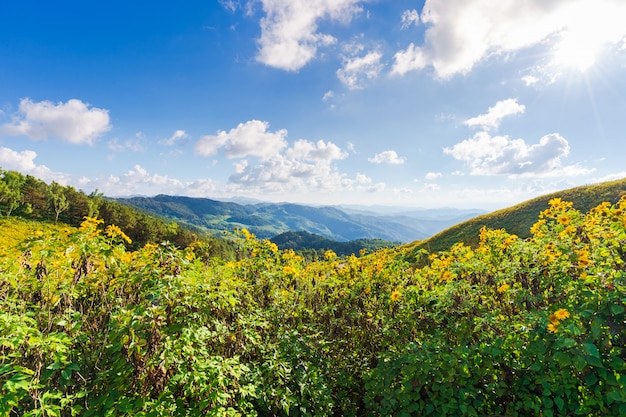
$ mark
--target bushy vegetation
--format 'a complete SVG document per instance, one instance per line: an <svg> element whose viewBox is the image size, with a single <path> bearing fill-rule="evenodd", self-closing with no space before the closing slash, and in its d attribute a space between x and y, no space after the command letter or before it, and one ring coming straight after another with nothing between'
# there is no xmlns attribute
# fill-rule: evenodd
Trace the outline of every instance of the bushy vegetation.
<svg viewBox="0 0 626 417"><path fill-rule="evenodd" d="M411 261L398 248L342 258L329 250L322 261L307 262L292 250L281 251L270 241L257 239L244 229L236 236L237 248L234 260L198 258L193 244L181 250L170 244L147 244L133 251L124 230L88 216L78 228L4 219L0 263L0 416L318 416L322 415L421 416L589 416L626 415L626 294L626 201L602 204L584 213L555 198L544 209L525 240L503 230L482 228L475 248L461 243L436 254L420 251Z"/></svg>

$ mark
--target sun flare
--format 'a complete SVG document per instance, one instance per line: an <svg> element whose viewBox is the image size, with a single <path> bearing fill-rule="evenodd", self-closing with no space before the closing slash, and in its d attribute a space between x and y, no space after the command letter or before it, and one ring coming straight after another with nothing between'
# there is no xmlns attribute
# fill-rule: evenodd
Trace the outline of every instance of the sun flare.
<svg viewBox="0 0 626 417"><path fill-rule="evenodd" d="M562 41L556 45L553 56L553 62L557 67L577 70L581 72L584 72L594 65L599 54L602 44L580 33L573 33L569 32L563 37Z"/></svg>

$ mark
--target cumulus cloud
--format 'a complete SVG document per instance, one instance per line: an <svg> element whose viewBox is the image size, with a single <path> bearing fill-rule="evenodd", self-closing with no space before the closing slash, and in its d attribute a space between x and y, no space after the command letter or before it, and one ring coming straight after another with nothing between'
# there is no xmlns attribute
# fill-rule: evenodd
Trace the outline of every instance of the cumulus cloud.
<svg viewBox="0 0 626 417"><path fill-rule="evenodd" d="M354 181L347 178L345 174L339 173L333 165L333 161L344 159L349 155L331 142L318 141L314 143L301 138L282 154L277 154L259 164L251 165L247 160L236 163L234 174L230 176L229 181L240 186L272 191L303 191L312 189L323 190L338 190L351 186Z"/></svg>
<svg viewBox="0 0 626 417"><path fill-rule="evenodd" d="M25 136L36 139L58 138L76 144L92 144L97 137L111 129L108 110L91 107L77 99L72 99L64 103L60 102L56 104L49 101L34 102L26 97L20 101L18 112L10 123L0 125L0 135L17 136Z"/></svg>
<svg viewBox="0 0 626 417"><path fill-rule="evenodd" d="M86 189L93 190L97 189L106 195L111 196L117 196L141 194L146 195L154 195L163 193L176 195L181 194L199 197L205 197L215 192L216 188L216 184L210 179L201 179L191 182L184 182L178 179L166 175L154 174L150 173L143 167L137 164L130 170L120 176L112 175L104 177L99 177L91 179L86 177L81 178L78 182L81 187Z"/></svg>
<svg viewBox="0 0 626 417"><path fill-rule="evenodd" d="M487 113L468 119L463 122L466 126L473 127L477 126L487 130L493 128L497 128L503 118L510 115L521 114L525 112L525 106L518 103L516 99L508 99L499 101L493 106L488 109Z"/></svg>
<svg viewBox="0 0 626 417"><path fill-rule="evenodd" d="M373 157L367 160L372 163L380 164L384 163L397 165L402 164L406 161L404 157L399 157L396 151L392 150L388 150L377 154Z"/></svg>
<svg viewBox="0 0 626 417"><path fill-rule="evenodd" d="M18 151L5 147L0 147L0 167L5 170L17 171L23 174L31 175L44 181L49 182L55 181L65 186L69 180L69 176L62 173L54 172L45 165L38 165L35 161L37 153L31 150Z"/></svg>
<svg viewBox="0 0 626 417"><path fill-rule="evenodd" d="M418 47L412 42L406 49L395 53L394 58L394 62L391 73L395 75L402 75L408 72L425 68L428 64L428 60L422 48Z"/></svg>
<svg viewBox="0 0 626 417"><path fill-rule="evenodd" d="M383 67L381 62L382 54L378 51L371 51L363 56L345 57L343 59L343 67L337 70L337 76L341 82L349 88L353 90L362 88L364 81L374 79L379 75Z"/></svg>
<svg viewBox="0 0 626 417"><path fill-rule="evenodd" d="M361 8L357 6L359 0L261 0L265 14L260 23L261 27L261 35L258 41L260 47L257 56L258 61L269 66L289 71L297 71L310 61L315 58L319 47L331 45L337 42L336 38L328 34L318 33L318 22L325 19L333 21L339 21L348 22L356 14L360 12Z"/></svg>
<svg viewBox="0 0 626 417"><path fill-rule="evenodd" d="M503 175L511 177L523 176L527 177L570 176L587 174L592 171L573 165L563 167L561 159L569 154L570 148L568 141L557 133L546 135L539 139L539 143L530 145L521 139L511 139L507 136L492 136L486 132L479 132L472 137L456 144L452 147L443 148L443 153L449 155L458 160L466 162L470 166L472 175Z"/></svg>
<svg viewBox="0 0 626 417"><path fill-rule="evenodd" d="M300 138L288 146L286 129L282 129L275 132L269 131L269 125L265 122L254 120L239 125L227 132L221 130L217 135L202 137L196 145L196 150L199 154L209 156L221 151L229 158L239 158L233 165L235 171L229 176L227 189L233 192L268 193L307 192L312 190L333 192L362 186L363 176L354 179L339 171L334 162L348 158L348 153L330 141L319 140L315 142ZM258 157L257 162L247 157Z"/></svg>
<svg viewBox="0 0 626 417"><path fill-rule="evenodd" d="M218 131L216 135L210 135L202 137L195 145L195 149L198 154L205 156L215 155L221 149L226 158L242 158L250 156L255 156L265 160L269 159L280 152L288 145L285 138L287 135L287 130L283 129L273 132L268 131L270 125L266 122L257 120L253 120L245 123L241 123L236 127L232 129L228 132L224 131Z"/></svg>
<svg viewBox="0 0 626 417"><path fill-rule="evenodd" d="M287 150L284 154L289 158L295 160L330 162L330 161L343 159L347 157L347 153L345 152L339 147L331 142L325 142L321 139L315 143L302 139L300 139L294 143L293 147Z"/></svg>
<svg viewBox="0 0 626 417"><path fill-rule="evenodd" d="M411 10L404 10L401 17L402 22L402 26L401 27L403 30L408 28L413 25L417 26L419 22L419 15L417 11L418 10L413 9Z"/></svg>
<svg viewBox="0 0 626 417"><path fill-rule="evenodd" d="M417 46L413 43L395 55L395 62L392 72L399 74L431 66L439 78L447 78L454 75L467 73L478 63L493 56L501 56L542 43L551 45L557 55L562 51L568 51L568 45L576 45L576 52L591 55L602 45L609 44L623 46L626 28L621 17L626 15L626 3L620 0L557 0L548 2L541 0L529 0L522 3L516 0L503 0L495 2L490 0L427 0L421 14L421 22L427 26L424 44Z"/></svg>
<svg viewBox="0 0 626 417"><path fill-rule="evenodd" d="M438 172L429 172L425 175L425 179L431 181L441 177L442 175L442 173Z"/></svg>

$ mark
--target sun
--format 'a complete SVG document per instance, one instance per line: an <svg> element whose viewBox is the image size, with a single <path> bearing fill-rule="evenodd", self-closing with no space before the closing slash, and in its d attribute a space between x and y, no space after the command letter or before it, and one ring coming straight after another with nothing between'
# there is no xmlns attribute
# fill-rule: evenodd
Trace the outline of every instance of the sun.
<svg viewBox="0 0 626 417"><path fill-rule="evenodd" d="M592 37L579 32L568 32L563 34L561 41L556 44L553 53L552 60L554 65L560 68L577 70L581 72L585 72L595 64L601 49L602 43Z"/></svg>

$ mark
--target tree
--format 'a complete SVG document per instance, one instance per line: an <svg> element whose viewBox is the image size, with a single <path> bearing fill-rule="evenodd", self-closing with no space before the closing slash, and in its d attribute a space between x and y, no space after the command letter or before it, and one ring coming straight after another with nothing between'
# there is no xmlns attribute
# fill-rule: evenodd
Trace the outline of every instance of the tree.
<svg viewBox="0 0 626 417"><path fill-rule="evenodd" d="M22 186L25 182L25 177L17 171L6 171L0 170L0 176L2 181L0 181L0 203L5 205L6 216L10 216L11 212L22 204L23 200Z"/></svg>
<svg viewBox="0 0 626 417"><path fill-rule="evenodd" d="M96 189L88 195L88 217L98 217L100 208L102 206L102 202L104 197L104 194L100 192Z"/></svg>
<svg viewBox="0 0 626 417"><path fill-rule="evenodd" d="M46 194L47 200L50 205L53 209L55 213L55 223L57 222L60 214L61 213L69 208L69 203L64 192L64 187L54 181L48 186Z"/></svg>

